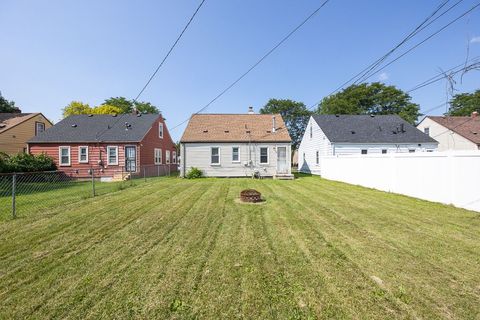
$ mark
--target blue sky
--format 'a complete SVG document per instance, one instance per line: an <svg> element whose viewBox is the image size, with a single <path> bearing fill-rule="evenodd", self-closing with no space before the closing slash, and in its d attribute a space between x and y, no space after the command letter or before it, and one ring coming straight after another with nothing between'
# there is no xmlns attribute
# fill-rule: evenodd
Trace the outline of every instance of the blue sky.
<svg viewBox="0 0 480 320"><path fill-rule="evenodd" d="M61 108L74 99L97 106L110 96L135 97L165 54L199 3L193 0L177 1L69 1L61 0L39 1L0 0L1 49L0 54L0 90L7 99L13 100L26 112L41 112L54 121L61 119ZM234 88L207 109L208 113L244 113L250 105L257 110L271 98L289 98L312 105L390 49L439 5L441 1L331 0L317 15ZM170 128L183 121L207 103L248 68L319 5L321 1L206 0L204 5L172 54L140 99L160 106ZM480 7L380 73L376 74L370 81L380 80L406 90L438 73L440 68L447 69L464 61L469 43L471 57L480 55ZM411 93L414 100L425 111L446 100L445 81ZM476 1L465 1L407 44L406 48L420 41L474 5ZM479 88L480 72L470 72L457 87L461 93ZM175 140L181 136L183 126L171 132ZM437 109L433 114L443 113L444 109Z"/></svg>

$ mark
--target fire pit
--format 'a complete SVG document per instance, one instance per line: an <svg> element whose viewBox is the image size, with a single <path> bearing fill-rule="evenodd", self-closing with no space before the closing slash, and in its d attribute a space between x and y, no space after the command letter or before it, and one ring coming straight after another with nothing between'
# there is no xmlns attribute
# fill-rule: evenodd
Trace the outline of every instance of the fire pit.
<svg viewBox="0 0 480 320"><path fill-rule="evenodd" d="M262 201L261 197L261 193L253 189L248 189L241 191L240 196L241 201L246 202L256 203Z"/></svg>

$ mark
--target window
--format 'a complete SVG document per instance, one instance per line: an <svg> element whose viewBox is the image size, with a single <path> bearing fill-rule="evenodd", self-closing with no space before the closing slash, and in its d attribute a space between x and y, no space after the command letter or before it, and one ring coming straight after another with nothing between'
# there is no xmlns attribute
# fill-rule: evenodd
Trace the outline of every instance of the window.
<svg viewBox="0 0 480 320"><path fill-rule="evenodd" d="M415 149L409 149L408 152L411 153L415 153Z"/></svg>
<svg viewBox="0 0 480 320"><path fill-rule="evenodd" d="M368 152L368 150L366 149L362 149L361 152L361 154L367 154Z"/></svg>
<svg viewBox="0 0 480 320"><path fill-rule="evenodd" d="M232 162L240 162L239 153L239 147L232 147Z"/></svg>
<svg viewBox="0 0 480 320"><path fill-rule="evenodd" d="M313 136L313 129L311 124L310 129L310 138L314 137Z"/></svg>
<svg viewBox="0 0 480 320"><path fill-rule="evenodd" d="M172 163L175 164L176 164L177 160L176 157L177 159L176 151L172 151Z"/></svg>
<svg viewBox="0 0 480 320"><path fill-rule="evenodd" d="M429 127L425 127L424 129L424 133L427 135L430 135Z"/></svg>
<svg viewBox="0 0 480 320"><path fill-rule="evenodd" d="M212 147L211 150L211 164L218 165L220 164L220 156L219 147Z"/></svg>
<svg viewBox="0 0 480 320"><path fill-rule="evenodd" d="M45 131L45 123L41 122L36 122L35 125L35 136L36 136L41 133Z"/></svg>
<svg viewBox="0 0 480 320"><path fill-rule="evenodd" d="M81 163L88 163L88 146L79 146L78 149L78 162Z"/></svg>
<svg viewBox="0 0 480 320"><path fill-rule="evenodd" d="M170 159L171 161L170 156L170 150L166 150L166 164L170 164Z"/></svg>
<svg viewBox="0 0 480 320"><path fill-rule="evenodd" d="M107 161L108 165L118 165L118 147L116 146L108 146L107 149L107 155L108 159Z"/></svg>
<svg viewBox="0 0 480 320"><path fill-rule="evenodd" d="M60 166L70 166L70 147L68 146L61 146L63 147L59 147L59 154L60 162Z"/></svg>
<svg viewBox="0 0 480 320"><path fill-rule="evenodd" d="M267 164L269 163L268 154L268 147L261 147L260 150L260 164Z"/></svg>
<svg viewBox="0 0 480 320"><path fill-rule="evenodd" d="M319 151L316 151L316 164L319 165Z"/></svg>
<svg viewBox="0 0 480 320"><path fill-rule="evenodd" d="M163 140L163 132L164 134L163 129L163 123L159 123L159 138L162 138Z"/></svg>
<svg viewBox="0 0 480 320"><path fill-rule="evenodd" d="M154 150L154 163L157 164L162 164L162 149L158 149L156 147Z"/></svg>
<svg viewBox="0 0 480 320"><path fill-rule="evenodd" d="M387 153L387 149L382 149L382 154L386 154Z"/></svg>

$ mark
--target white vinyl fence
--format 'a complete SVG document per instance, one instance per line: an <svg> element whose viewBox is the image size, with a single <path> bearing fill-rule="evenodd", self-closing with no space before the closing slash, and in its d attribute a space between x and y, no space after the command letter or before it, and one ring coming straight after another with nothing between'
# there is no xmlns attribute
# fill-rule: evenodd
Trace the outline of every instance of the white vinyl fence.
<svg viewBox="0 0 480 320"><path fill-rule="evenodd" d="M322 166L321 171L324 178L363 186L447 204L480 212L480 151L457 152L407 153L401 153L381 155L363 155L335 156L322 158Z"/></svg>

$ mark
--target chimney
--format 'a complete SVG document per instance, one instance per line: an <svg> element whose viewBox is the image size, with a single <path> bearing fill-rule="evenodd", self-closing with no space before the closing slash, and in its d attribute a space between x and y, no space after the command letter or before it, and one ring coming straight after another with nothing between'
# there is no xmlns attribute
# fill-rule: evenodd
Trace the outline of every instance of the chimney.
<svg viewBox="0 0 480 320"><path fill-rule="evenodd" d="M471 114L471 118L476 118L478 115L479 114L478 111L473 111Z"/></svg>
<svg viewBox="0 0 480 320"><path fill-rule="evenodd" d="M276 132L276 119L274 115L272 118L272 133Z"/></svg>
<svg viewBox="0 0 480 320"><path fill-rule="evenodd" d="M252 106L250 106L248 110L248 114L255 114L255 113Z"/></svg>

